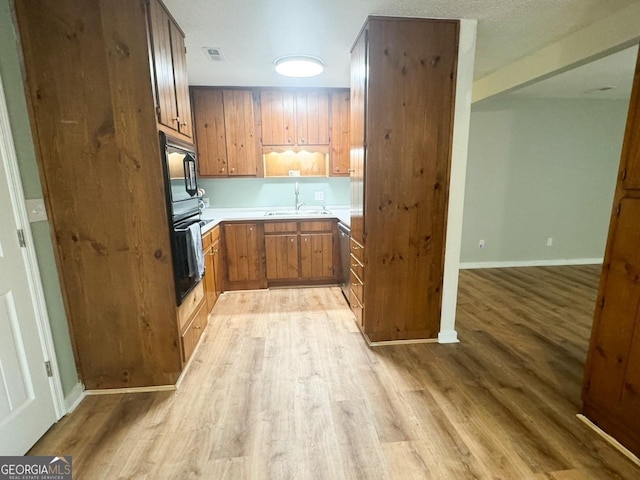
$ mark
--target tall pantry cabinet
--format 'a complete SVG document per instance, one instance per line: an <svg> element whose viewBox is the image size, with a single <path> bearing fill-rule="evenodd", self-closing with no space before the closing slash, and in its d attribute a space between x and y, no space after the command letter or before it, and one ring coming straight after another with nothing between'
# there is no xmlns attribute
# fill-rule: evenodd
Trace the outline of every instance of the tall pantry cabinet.
<svg viewBox="0 0 640 480"><path fill-rule="evenodd" d="M612 216L596 307L583 389L583 414L637 455L640 456L640 61L636 68Z"/></svg>
<svg viewBox="0 0 640 480"><path fill-rule="evenodd" d="M55 2L15 0L16 18L22 46L32 129L56 253L56 258L79 371L86 389L131 388L175 384L183 368L183 353L179 334L163 170L157 129L171 128L172 133L186 139L190 135L189 100L179 82L176 64L184 65L181 35L158 0L59 0ZM180 122L170 120L179 116Z"/></svg>
<svg viewBox="0 0 640 480"><path fill-rule="evenodd" d="M351 84L351 304L361 329L370 342L425 339L436 338L439 331L444 262L444 253L452 141L459 26L460 21L369 16L352 49Z"/></svg>

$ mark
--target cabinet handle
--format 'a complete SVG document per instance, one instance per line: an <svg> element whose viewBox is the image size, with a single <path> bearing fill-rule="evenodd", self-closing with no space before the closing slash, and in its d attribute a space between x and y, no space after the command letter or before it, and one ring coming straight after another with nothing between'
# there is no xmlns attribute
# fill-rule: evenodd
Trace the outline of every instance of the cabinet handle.
<svg viewBox="0 0 640 480"><path fill-rule="evenodd" d="M230 172L232 172L232 174L235 170L235 168L231 168Z"/></svg>
<svg viewBox="0 0 640 480"><path fill-rule="evenodd" d="M350 173L354 173L355 171L355 169L350 169L352 168L348 169L349 174Z"/></svg>
<svg viewBox="0 0 640 480"><path fill-rule="evenodd" d="M360 267L360 265L358 264L352 264L351 267Z"/></svg>
<svg viewBox="0 0 640 480"><path fill-rule="evenodd" d="M294 242L294 239L292 237L291 242Z"/></svg>
<svg viewBox="0 0 640 480"><path fill-rule="evenodd" d="M360 247L355 245L352 245L353 250L357 250L361 248Z"/></svg>
<svg viewBox="0 0 640 480"><path fill-rule="evenodd" d="M196 325L195 328L197 330L201 329L203 327L200 325Z"/></svg>
<svg viewBox="0 0 640 480"><path fill-rule="evenodd" d="M300 141L301 143L305 143L305 140L303 136Z"/></svg>
<svg viewBox="0 0 640 480"><path fill-rule="evenodd" d="M187 122L180 122L180 125L183 126L187 126Z"/></svg>
<svg viewBox="0 0 640 480"><path fill-rule="evenodd" d="M289 143L291 143L291 138L288 138L287 141Z"/></svg>
<svg viewBox="0 0 640 480"><path fill-rule="evenodd" d="M176 122L180 122L180 118L178 117L174 117L172 120Z"/></svg>

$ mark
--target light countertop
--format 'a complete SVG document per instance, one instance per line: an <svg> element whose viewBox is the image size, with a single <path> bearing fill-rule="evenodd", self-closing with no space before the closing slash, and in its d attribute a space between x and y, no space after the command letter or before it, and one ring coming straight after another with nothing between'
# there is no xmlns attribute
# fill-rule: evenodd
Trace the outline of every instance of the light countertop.
<svg viewBox="0 0 640 480"><path fill-rule="evenodd" d="M304 214L305 211L321 209L321 207L302 207L299 214L266 216L267 212L278 211L283 213L292 209L289 207L273 207L251 208L207 208L202 211L201 220L214 220L202 227L202 233L206 233L217 225L224 221L263 220L277 220L281 221L315 219L337 219L346 225L350 225L350 207L344 206L329 206L325 208L331 213L327 214Z"/></svg>

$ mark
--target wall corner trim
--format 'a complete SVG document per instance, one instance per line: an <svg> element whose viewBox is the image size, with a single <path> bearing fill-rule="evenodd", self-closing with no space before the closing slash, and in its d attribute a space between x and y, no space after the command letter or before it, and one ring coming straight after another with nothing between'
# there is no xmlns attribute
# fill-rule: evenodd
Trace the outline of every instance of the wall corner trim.
<svg viewBox="0 0 640 480"><path fill-rule="evenodd" d="M68 395L66 395L64 399L66 414L72 413L79 405L85 397L84 386L81 382L78 382L71 390Z"/></svg>

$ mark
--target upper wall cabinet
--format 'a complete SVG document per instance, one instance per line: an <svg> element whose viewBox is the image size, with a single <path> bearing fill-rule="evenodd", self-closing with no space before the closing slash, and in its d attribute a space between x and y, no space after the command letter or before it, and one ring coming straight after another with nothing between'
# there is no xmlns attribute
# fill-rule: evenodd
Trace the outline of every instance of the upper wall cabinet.
<svg viewBox="0 0 640 480"><path fill-rule="evenodd" d="M283 146L328 145L330 141L329 134L329 94L325 91L298 91L264 90L260 93L262 140L262 146Z"/></svg>
<svg viewBox="0 0 640 480"><path fill-rule="evenodd" d="M330 160L331 165L330 176L349 176L350 160L349 132L350 112L350 93L348 89L343 91L335 91L331 93L331 137Z"/></svg>
<svg viewBox="0 0 640 480"><path fill-rule="evenodd" d="M255 121L253 96L251 90L236 90L199 87L192 89L199 168L199 172L202 177L257 176L259 168L257 141L255 133L256 126Z"/></svg>
<svg viewBox="0 0 640 480"><path fill-rule="evenodd" d="M150 56L154 78L154 86L156 102L156 111L160 129L165 130L171 134L177 133L185 136L190 141L193 135L191 121L191 113L186 66L186 51L184 41L184 34L159 0L148 0L148 13L150 36Z"/></svg>

